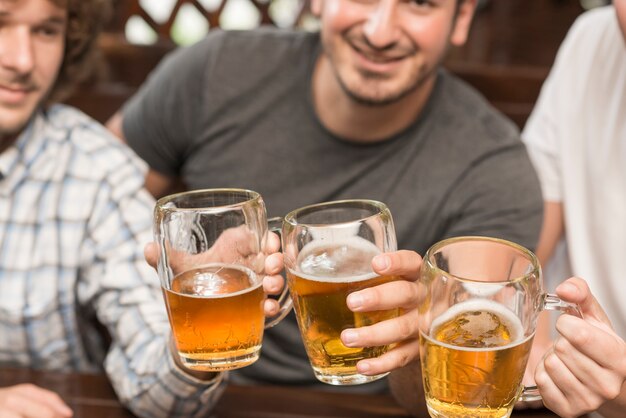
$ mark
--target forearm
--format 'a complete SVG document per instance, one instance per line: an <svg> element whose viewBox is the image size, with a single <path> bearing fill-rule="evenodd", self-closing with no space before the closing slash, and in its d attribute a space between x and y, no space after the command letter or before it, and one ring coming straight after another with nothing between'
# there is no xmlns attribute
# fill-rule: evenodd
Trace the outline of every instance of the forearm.
<svg viewBox="0 0 626 418"><path fill-rule="evenodd" d="M620 418L624 417L624 412L626 409L626 380L622 385L621 391L617 398L606 403L597 410L604 418Z"/></svg>
<svg viewBox="0 0 626 418"><path fill-rule="evenodd" d="M204 374L202 378L214 377L210 380L202 380L182 369L177 365L171 352L167 346L166 339L156 338L141 349L134 357L128 357L128 350L124 351L117 347L113 347L108 356L105 365L106 371L121 402L136 414L143 417L200 417L207 416L219 398L225 386L224 374Z"/></svg>
<svg viewBox="0 0 626 418"><path fill-rule="evenodd" d="M545 265L550 260L559 241L563 237L565 226L564 228L563 210L562 203L558 202L544 202L544 212L542 228L540 234L539 242L536 249L536 253L541 265Z"/></svg>
<svg viewBox="0 0 626 418"><path fill-rule="evenodd" d="M401 406L414 417L421 417L428 416L425 400L425 395L422 380L421 365L418 359L404 367L396 370L391 373L389 377L389 382L392 394L397 402Z"/></svg>

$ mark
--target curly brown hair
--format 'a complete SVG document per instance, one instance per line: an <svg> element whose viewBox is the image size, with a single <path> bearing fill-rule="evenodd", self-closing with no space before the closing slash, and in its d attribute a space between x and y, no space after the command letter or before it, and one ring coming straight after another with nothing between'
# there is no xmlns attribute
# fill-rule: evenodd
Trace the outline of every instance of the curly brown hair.
<svg viewBox="0 0 626 418"><path fill-rule="evenodd" d="M97 38L111 14L111 0L50 0L53 4L67 9L67 25L65 39L65 49L63 59L56 82L52 88L48 97L48 102L56 102L68 97L76 86L93 75L100 62L100 52L97 47Z"/></svg>

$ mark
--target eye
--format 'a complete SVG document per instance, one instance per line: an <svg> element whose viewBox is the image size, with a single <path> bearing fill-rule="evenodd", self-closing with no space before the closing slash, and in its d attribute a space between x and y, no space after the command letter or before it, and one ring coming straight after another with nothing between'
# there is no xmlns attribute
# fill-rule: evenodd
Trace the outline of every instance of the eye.
<svg viewBox="0 0 626 418"><path fill-rule="evenodd" d="M63 35L63 28L58 25L43 25L38 27L34 28L33 32L40 37L50 39L54 39Z"/></svg>
<svg viewBox="0 0 626 418"><path fill-rule="evenodd" d="M431 0L409 0L410 5L416 8L422 9L432 7L434 2Z"/></svg>

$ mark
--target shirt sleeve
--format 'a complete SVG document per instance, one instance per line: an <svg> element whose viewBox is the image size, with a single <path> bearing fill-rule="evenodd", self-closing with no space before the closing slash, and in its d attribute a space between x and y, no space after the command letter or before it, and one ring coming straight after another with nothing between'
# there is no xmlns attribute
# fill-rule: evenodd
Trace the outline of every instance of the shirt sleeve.
<svg viewBox="0 0 626 418"><path fill-rule="evenodd" d="M580 88L577 75L585 64L578 62L579 51L582 33L584 22L579 18L572 27L558 52L553 66L549 75L543 85L537 102L523 130L522 138L526 145L532 162L541 182L544 201L559 202L563 200L563 185L561 159L563 142L568 136L564 128L576 123L568 115L572 113L572 109L577 99L576 91Z"/></svg>
<svg viewBox="0 0 626 418"><path fill-rule="evenodd" d="M176 366L169 348L170 328L156 272L146 264L142 254L144 245L151 240L151 224L154 201L142 187L143 174L130 161L118 167L102 181L88 228L88 239L81 253L82 270L78 292L80 303L93 305L99 321L108 329L112 342L105 361L105 369L120 400L140 417L205 417L219 397L225 384L224 376L220 375L211 381L201 381L187 374Z"/></svg>
<svg viewBox="0 0 626 418"><path fill-rule="evenodd" d="M200 119L206 116L203 111L201 100L206 74L211 42L217 35L211 34L206 40L189 47L177 49L165 57L134 96L125 104L122 110L123 121L122 128L126 141L131 148L154 169L168 176L177 177L192 145Z"/></svg>

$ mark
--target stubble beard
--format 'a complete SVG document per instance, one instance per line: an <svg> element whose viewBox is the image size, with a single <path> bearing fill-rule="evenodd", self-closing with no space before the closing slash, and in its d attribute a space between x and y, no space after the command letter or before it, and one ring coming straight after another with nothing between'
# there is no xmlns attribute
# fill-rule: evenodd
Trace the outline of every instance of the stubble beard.
<svg viewBox="0 0 626 418"><path fill-rule="evenodd" d="M23 114L23 117L15 120L3 121L0 118L0 150L4 150L18 139L22 132L26 129L33 119L43 106L43 100L40 100L30 111L28 114Z"/></svg>
<svg viewBox="0 0 626 418"><path fill-rule="evenodd" d="M3 123L0 119L0 141L5 142L11 140L15 141L31 122L37 113L47 108L49 104L48 101L53 87L56 83L52 83L44 93L39 97L37 102L33 105L28 114L24 115L23 119L15 121L14 123ZM21 81L18 83L28 90L33 90L31 94L35 94L41 90L41 85L29 79Z"/></svg>
<svg viewBox="0 0 626 418"><path fill-rule="evenodd" d="M404 86L394 91L388 92L380 91L387 88L384 84L388 78L379 74L354 69L357 73L356 86L351 87L349 82L343 77L337 65L330 60L333 73L340 87L348 98L361 105L371 107L382 107L399 102L419 89L433 76L440 64L440 61L434 68L427 68L423 65L417 68L412 76L412 80ZM375 93L373 94L367 94L368 91Z"/></svg>
<svg viewBox="0 0 626 418"><path fill-rule="evenodd" d="M427 78L426 76L420 76L416 77L413 83L404 88L399 91L386 94L380 94L366 95L355 89L350 88L338 72L337 70L334 70L335 76L343 92L352 100L361 105L372 107L383 107L397 102L408 96L420 88L424 83ZM378 76L370 73L360 73L361 77L373 82L374 83L384 83L384 78ZM369 83L364 83L365 85L360 88L364 91ZM378 86L374 86L373 89L376 90Z"/></svg>
<svg viewBox="0 0 626 418"><path fill-rule="evenodd" d="M332 70L337 81L341 89L350 99L359 104L370 107L381 107L393 104L398 102L420 89L429 81L436 77L437 73L449 51L450 45L448 41L445 49L437 59L432 67L423 62L416 68L411 80L404 86L395 91L387 93L377 91L385 88L384 84L386 77L374 73L361 71L354 69L358 75L357 86L353 89L346 80L342 76L335 60L329 57ZM368 89L375 91L375 94L366 94ZM344 41L350 49L350 40L345 39ZM411 53L416 54L420 52L417 48ZM367 87L371 82L374 86L373 88Z"/></svg>

